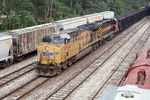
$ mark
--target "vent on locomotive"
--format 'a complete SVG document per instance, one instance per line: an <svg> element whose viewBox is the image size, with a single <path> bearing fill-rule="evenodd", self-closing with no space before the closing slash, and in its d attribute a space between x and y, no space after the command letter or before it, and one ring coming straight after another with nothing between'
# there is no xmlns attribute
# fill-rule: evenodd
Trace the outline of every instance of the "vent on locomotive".
<svg viewBox="0 0 150 100"><path fill-rule="evenodd" d="M58 35L48 35L44 37L41 44L38 48L38 54L37 58L38 62L40 62L42 64L53 64L60 63L61 61L60 54L60 50L62 46L64 43L64 39L62 38Z"/></svg>

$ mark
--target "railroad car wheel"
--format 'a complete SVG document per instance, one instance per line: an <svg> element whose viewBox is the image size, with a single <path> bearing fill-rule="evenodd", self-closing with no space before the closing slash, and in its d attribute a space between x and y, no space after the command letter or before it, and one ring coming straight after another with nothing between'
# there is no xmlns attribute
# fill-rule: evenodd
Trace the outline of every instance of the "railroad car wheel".
<svg viewBox="0 0 150 100"><path fill-rule="evenodd" d="M13 60L11 58L9 61L9 65L13 64Z"/></svg>
<svg viewBox="0 0 150 100"><path fill-rule="evenodd" d="M2 69L2 65L0 65L0 69Z"/></svg>
<svg viewBox="0 0 150 100"><path fill-rule="evenodd" d="M66 69L67 67L67 63L66 62L62 64L62 69Z"/></svg>
<svg viewBox="0 0 150 100"><path fill-rule="evenodd" d="M71 60L68 64L68 66L71 66L72 64Z"/></svg>
<svg viewBox="0 0 150 100"><path fill-rule="evenodd" d="M41 68L42 72L47 73L48 72L48 68L43 67Z"/></svg>
<svg viewBox="0 0 150 100"><path fill-rule="evenodd" d="M94 51L96 48L95 43L92 47Z"/></svg>
<svg viewBox="0 0 150 100"><path fill-rule="evenodd" d="M107 43L106 39L103 39L102 43L105 44L106 41Z"/></svg>
<svg viewBox="0 0 150 100"><path fill-rule="evenodd" d="M62 69L58 69L56 73L57 75L60 74L61 70Z"/></svg>
<svg viewBox="0 0 150 100"><path fill-rule="evenodd" d="M2 69L7 67L8 66L8 62L6 62L4 63L0 66L1 70Z"/></svg>
<svg viewBox="0 0 150 100"><path fill-rule="evenodd" d="M19 62L23 60L24 56L23 56L16 58L15 61Z"/></svg>
<svg viewBox="0 0 150 100"><path fill-rule="evenodd" d="M50 73L50 76L53 76L57 74L57 70L55 69L52 70L51 68L49 75Z"/></svg>
<svg viewBox="0 0 150 100"><path fill-rule="evenodd" d="M66 69L67 67L67 65L65 65L61 68Z"/></svg>
<svg viewBox="0 0 150 100"><path fill-rule="evenodd" d="M96 50L99 46L98 43L96 43Z"/></svg>
<svg viewBox="0 0 150 100"><path fill-rule="evenodd" d="M99 41L98 44L99 46L103 45L103 41Z"/></svg>

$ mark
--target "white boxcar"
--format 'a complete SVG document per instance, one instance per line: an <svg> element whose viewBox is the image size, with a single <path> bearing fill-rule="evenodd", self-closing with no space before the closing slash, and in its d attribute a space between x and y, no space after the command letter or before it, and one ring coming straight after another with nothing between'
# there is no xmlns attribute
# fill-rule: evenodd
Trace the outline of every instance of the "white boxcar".
<svg viewBox="0 0 150 100"><path fill-rule="evenodd" d="M4 33L0 33L0 62L11 60L13 60L13 50L12 41L12 37L11 36Z"/></svg>
<svg viewBox="0 0 150 100"><path fill-rule="evenodd" d="M104 12L96 13L83 16L71 18L57 21L53 22L59 24L61 26L61 30L63 30L75 28L81 25L87 24L88 23L92 23L100 20L107 19L113 19L114 17L114 12L112 11L106 11Z"/></svg>
<svg viewBox="0 0 150 100"><path fill-rule="evenodd" d="M93 14L84 16L87 18L87 23L91 23L95 22L99 20L103 20L103 15L100 13L97 13Z"/></svg>
<svg viewBox="0 0 150 100"><path fill-rule="evenodd" d="M82 16L80 17L78 17L61 20L55 22L59 24L60 24L61 28L61 30L63 30L75 28L81 25L87 24L87 18L86 18Z"/></svg>
<svg viewBox="0 0 150 100"><path fill-rule="evenodd" d="M103 19L113 19L114 17L114 12L112 11L104 11L106 12L101 12L103 15Z"/></svg>

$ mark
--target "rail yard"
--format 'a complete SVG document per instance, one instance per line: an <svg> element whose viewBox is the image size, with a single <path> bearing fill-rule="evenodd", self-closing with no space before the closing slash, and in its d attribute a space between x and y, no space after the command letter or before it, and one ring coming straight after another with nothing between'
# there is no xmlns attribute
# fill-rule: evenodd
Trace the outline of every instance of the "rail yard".
<svg viewBox="0 0 150 100"><path fill-rule="evenodd" d="M119 86L123 81L126 72L129 68L131 63L135 60L137 54L149 49L150 43L150 20L149 13L150 7L146 6L145 8L142 8L134 12L114 18L114 12L110 11L83 16L41 25L28 28L20 29L7 32L1 35L0 44L1 42L0 61L0 67L5 69L0 69L0 99L3 100L62 100L99 100L101 95L108 86ZM32 55L32 52L36 50L37 48L37 55ZM26 58L20 61L20 59L25 56L27 56ZM8 48L5 46L9 43Z"/></svg>
<svg viewBox="0 0 150 100"><path fill-rule="evenodd" d="M125 30L119 35L103 45L83 58L65 70L62 71L62 73L53 77L39 77L35 70L34 71L35 56L12 65L0 71L0 98L3 100L9 100L16 99L25 100L23 99L33 100L37 99L41 100L45 99L52 100L66 99L70 100L75 99L86 99L84 100L91 99L98 100L100 96L104 90L108 85L115 85L115 86L119 84L125 72L128 68L130 64L135 58L135 54L145 50L149 48L150 42L150 37L149 39L150 31L150 20L149 16L144 18Z"/></svg>

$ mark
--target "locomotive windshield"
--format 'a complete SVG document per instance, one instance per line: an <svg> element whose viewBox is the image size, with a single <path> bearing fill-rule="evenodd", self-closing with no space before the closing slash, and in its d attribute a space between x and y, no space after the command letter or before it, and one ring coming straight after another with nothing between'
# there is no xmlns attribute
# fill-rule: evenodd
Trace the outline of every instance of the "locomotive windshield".
<svg viewBox="0 0 150 100"><path fill-rule="evenodd" d="M43 37L42 42L51 42L51 37L48 35L47 35Z"/></svg>
<svg viewBox="0 0 150 100"><path fill-rule="evenodd" d="M62 44L64 41L64 39L59 36L55 36L50 39L52 39L52 43L55 44Z"/></svg>
<svg viewBox="0 0 150 100"><path fill-rule="evenodd" d="M43 37L42 42L52 42L54 44L62 44L64 41L64 39L59 36L45 35L47 36Z"/></svg>

